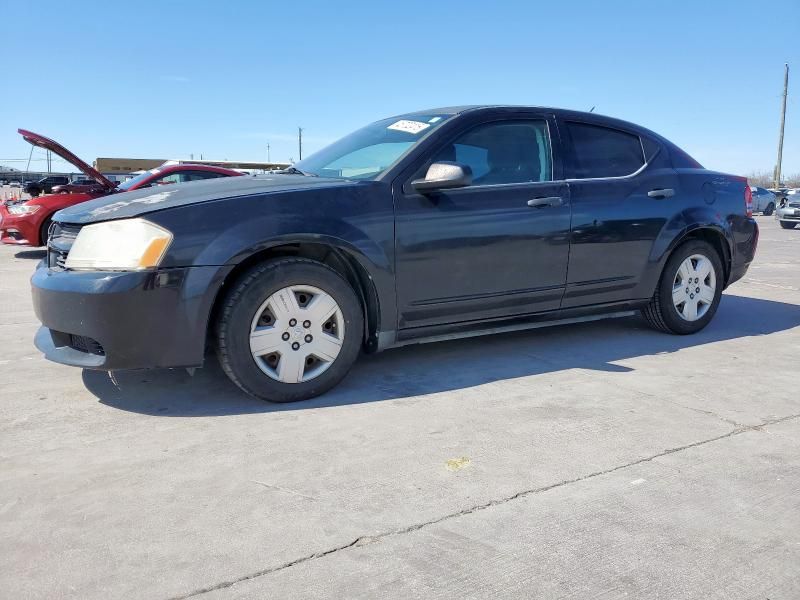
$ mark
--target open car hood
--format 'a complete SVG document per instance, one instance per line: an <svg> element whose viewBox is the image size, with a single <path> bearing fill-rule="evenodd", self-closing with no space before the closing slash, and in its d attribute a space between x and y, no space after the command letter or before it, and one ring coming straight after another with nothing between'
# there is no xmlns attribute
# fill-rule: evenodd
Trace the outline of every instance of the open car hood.
<svg viewBox="0 0 800 600"><path fill-rule="evenodd" d="M35 146L44 148L53 152L76 167L87 176L95 180L104 188L110 191L116 189L116 184L103 176L101 173L89 165L65 148L56 142L39 134L23 129L18 129L18 131L26 141Z"/></svg>

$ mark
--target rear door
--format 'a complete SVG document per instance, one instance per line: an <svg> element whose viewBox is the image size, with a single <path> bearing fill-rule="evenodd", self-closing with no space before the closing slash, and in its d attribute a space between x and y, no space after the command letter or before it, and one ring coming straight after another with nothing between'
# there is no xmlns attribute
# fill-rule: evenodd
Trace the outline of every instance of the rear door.
<svg viewBox="0 0 800 600"><path fill-rule="evenodd" d="M565 119L559 123L564 136L567 158L565 166L567 180L571 189L572 221L570 256L563 308L618 302L640 298L645 293L639 285L646 271L653 244L667 221L673 213L680 193L678 176L671 167L666 151L659 142L634 132L578 119Z"/></svg>
<svg viewBox="0 0 800 600"><path fill-rule="evenodd" d="M552 115L526 114L505 114L502 119L465 124L464 128L445 139L395 184L397 293L400 329L517 315L557 309L564 291L569 245L569 188L561 178L561 166L558 159L559 140ZM410 186L411 180L423 176L430 164L439 161L454 161L472 168L473 185L421 195Z"/></svg>

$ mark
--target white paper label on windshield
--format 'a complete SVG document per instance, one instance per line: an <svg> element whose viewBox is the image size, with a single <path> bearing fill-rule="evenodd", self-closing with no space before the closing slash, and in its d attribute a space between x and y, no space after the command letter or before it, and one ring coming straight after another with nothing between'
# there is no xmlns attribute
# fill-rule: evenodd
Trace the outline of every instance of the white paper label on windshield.
<svg viewBox="0 0 800 600"><path fill-rule="evenodd" d="M387 127L388 129L406 132L415 135L431 126L427 123L409 120L400 120Z"/></svg>

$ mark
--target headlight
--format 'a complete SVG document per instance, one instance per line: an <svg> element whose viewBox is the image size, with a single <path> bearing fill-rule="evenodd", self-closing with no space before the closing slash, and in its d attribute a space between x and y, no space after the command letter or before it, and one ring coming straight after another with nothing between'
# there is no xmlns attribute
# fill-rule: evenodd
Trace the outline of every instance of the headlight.
<svg viewBox="0 0 800 600"><path fill-rule="evenodd" d="M18 204L8 206L7 209L10 214L21 215L25 215L32 214L38 211L42 206L38 205Z"/></svg>
<svg viewBox="0 0 800 600"><path fill-rule="evenodd" d="M137 218L86 225L80 230L68 254L65 264L66 269L85 270L144 270L157 267L164 255L173 237L170 232L144 219Z"/></svg>

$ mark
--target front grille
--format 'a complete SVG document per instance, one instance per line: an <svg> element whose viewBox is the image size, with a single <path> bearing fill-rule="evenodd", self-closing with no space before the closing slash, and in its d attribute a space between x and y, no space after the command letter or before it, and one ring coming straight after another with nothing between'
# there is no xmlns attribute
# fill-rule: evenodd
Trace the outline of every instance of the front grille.
<svg viewBox="0 0 800 600"><path fill-rule="evenodd" d="M800 202L797 201L793 201L788 203L788 206L794 208L800 208Z"/></svg>
<svg viewBox="0 0 800 600"><path fill-rule="evenodd" d="M49 232L47 245L48 251L48 267L55 270L64 270L67 257L72 246L81 228L81 225L76 225L57 223L53 223L50 228Z"/></svg>
<svg viewBox="0 0 800 600"><path fill-rule="evenodd" d="M74 349L86 353L100 356L104 356L105 352L101 344L94 339L84 336L70 334L70 341L69 345Z"/></svg>

